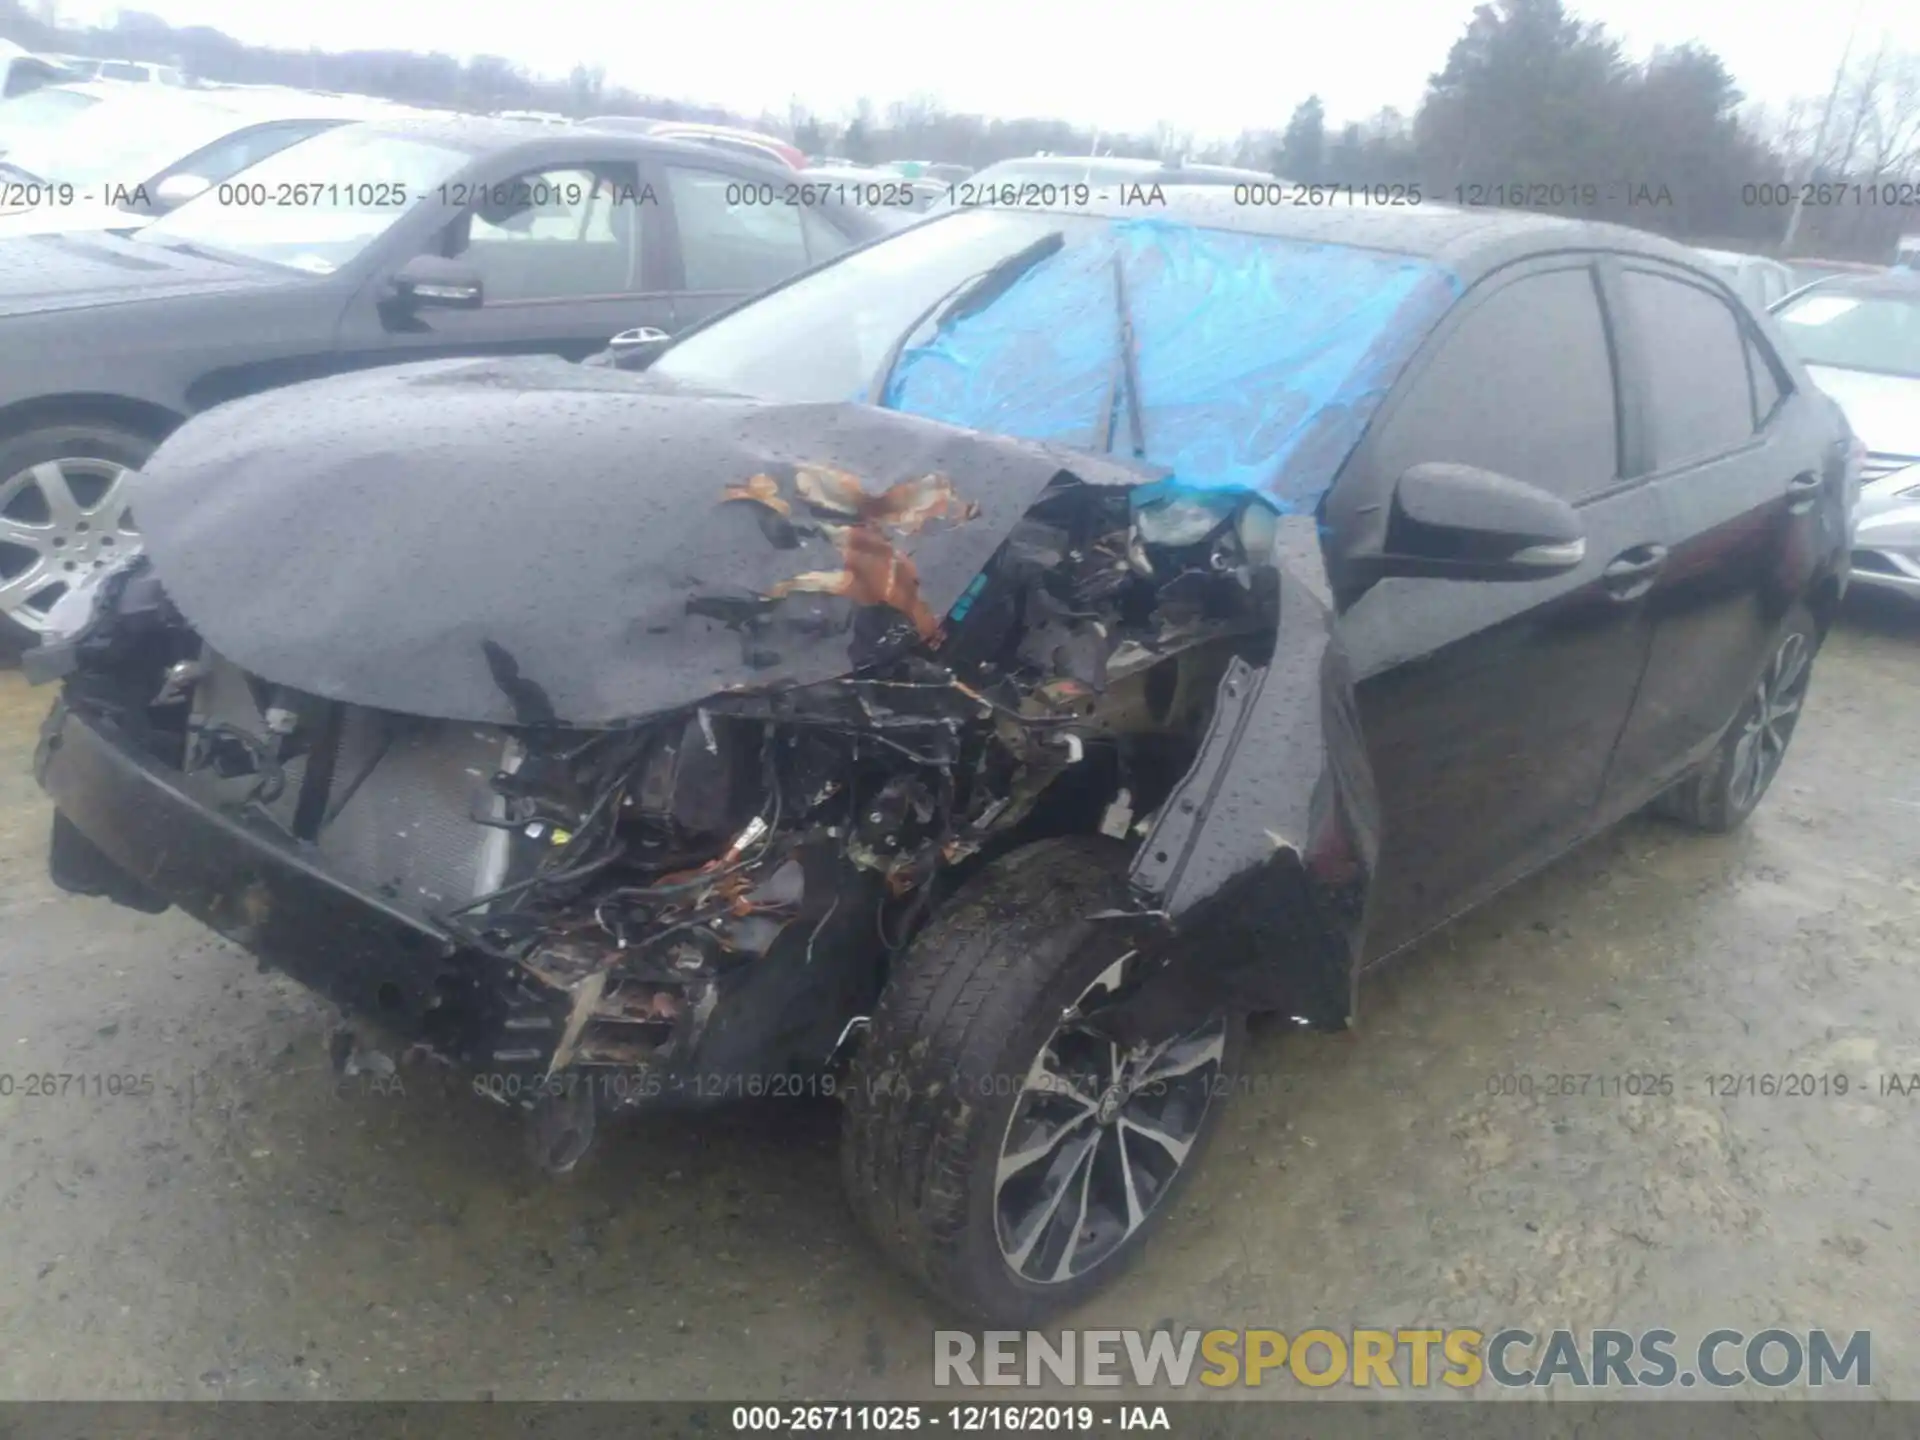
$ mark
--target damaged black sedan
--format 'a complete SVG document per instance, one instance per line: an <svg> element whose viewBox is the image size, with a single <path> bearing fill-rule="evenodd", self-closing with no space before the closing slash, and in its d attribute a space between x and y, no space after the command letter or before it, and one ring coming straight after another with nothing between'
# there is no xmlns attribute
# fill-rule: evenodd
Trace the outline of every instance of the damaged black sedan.
<svg viewBox="0 0 1920 1440"><path fill-rule="evenodd" d="M1168 1208L1236 1083L1248 1013L1331 1029L1351 1024L1361 971L1607 824L1649 803L1707 829L1740 823L1778 770L1843 581L1851 456L1838 418L1758 318L1680 248L1610 227L1440 211L1243 212L1218 195L1179 195L1165 212L974 210L940 217L848 255L682 337L641 374L540 359L449 361L330 379L228 404L187 423L151 460L135 496L148 551L67 598L33 671L64 682L37 763L56 806L51 868L62 887L152 909L176 905L360 1015L475 1073L485 1094L526 1105L546 1163L571 1166L609 1110L740 1097L838 1093L850 1200L883 1249L944 1299L1000 1322L1028 1320L1104 1284Z"/></svg>

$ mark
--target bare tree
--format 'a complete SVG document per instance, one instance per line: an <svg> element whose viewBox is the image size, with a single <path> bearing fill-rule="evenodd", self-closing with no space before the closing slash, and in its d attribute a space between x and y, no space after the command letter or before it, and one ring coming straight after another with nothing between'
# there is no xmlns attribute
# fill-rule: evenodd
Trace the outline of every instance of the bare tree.
<svg viewBox="0 0 1920 1440"><path fill-rule="evenodd" d="M1843 164L1845 173L1870 179L1890 178L1903 179L1920 172L1920 55L1908 52L1877 55L1870 88L1863 89L1856 123Z"/></svg>

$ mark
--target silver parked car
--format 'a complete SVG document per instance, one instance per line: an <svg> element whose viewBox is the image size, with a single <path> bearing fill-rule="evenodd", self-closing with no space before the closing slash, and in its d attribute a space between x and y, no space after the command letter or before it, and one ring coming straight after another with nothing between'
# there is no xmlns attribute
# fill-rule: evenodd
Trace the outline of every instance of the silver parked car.
<svg viewBox="0 0 1920 1440"><path fill-rule="evenodd" d="M1806 365L1810 377L1840 405L1865 451L1853 557L1854 583L1920 596L1920 274L1894 270L1872 275L1831 277L1794 294L1772 312L1782 334Z"/></svg>
<svg viewBox="0 0 1920 1440"><path fill-rule="evenodd" d="M1755 309L1766 310L1786 297L1800 285L1787 265L1767 257L1737 252L1696 247L1697 252Z"/></svg>
<svg viewBox="0 0 1920 1440"><path fill-rule="evenodd" d="M1920 464L1891 472L1863 484L1856 512L1856 527L1852 560L1852 585L1889 590L1920 599Z"/></svg>
<svg viewBox="0 0 1920 1440"><path fill-rule="evenodd" d="M377 99L322 95L286 89L209 92L112 86L110 97L57 125L34 130L0 155L0 177L12 182L12 193L0 206L0 241L26 236L87 231L130 232L231 179L250 166L324 130L354 121L420 113ZM289 203L261 191L252 196L253 205Z"/></svg>

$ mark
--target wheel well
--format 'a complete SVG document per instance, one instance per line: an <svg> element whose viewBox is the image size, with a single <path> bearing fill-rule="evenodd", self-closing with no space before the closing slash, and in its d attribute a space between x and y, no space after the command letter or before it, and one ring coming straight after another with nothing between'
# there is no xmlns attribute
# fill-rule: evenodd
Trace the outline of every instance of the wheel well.
<svg viewBox="0 0 1920 1440"><path fill-rule="evenodd" d="M70 394L35 398L0 410L0 439L8 439L35 429L64 424L106 423L138 433L158 442L186 418L160 405L127 397L104 394Z"/></svg>

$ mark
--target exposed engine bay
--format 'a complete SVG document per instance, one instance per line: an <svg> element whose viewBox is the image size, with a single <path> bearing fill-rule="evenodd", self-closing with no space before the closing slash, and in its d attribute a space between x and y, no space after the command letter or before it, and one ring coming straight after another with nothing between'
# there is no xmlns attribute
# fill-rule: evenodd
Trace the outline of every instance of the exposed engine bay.
<svg viewBox="0 0 1920 1440"><path fill-rule="evenodd" d="M446 1056L487 1069L797 1071L824 1066L884 982L887 964L968 868L1012 845L1050 834L1098 832L1136 846L1196 759L1229 667L1263 662L1276 631L1275 514L1248 495L1178 499L1141 510L1128 489L1058 476L942 620L915 611L913 565L846 496L859 482L801 465L728 488L719 505L757 508L782 527L833 532L849 564L840 576L801 576L793 590L854 594L869 660L844 678L783 687L737 688L632 723L495 725L403 715L266 682L212 651L178 613L144 560L111 578L68 677L67 705L105 716L232 814L272 827L338 879L452 938L459 952L494 962L483 984L459 970L379 981L376 1008ZM237 900L211 922L245 943L252 918ZM750 647L755 623L782 594L726 617ZM951 486L930 476L913 493L954 513ZM489 1053L476 1053L462 1027L491 1014Z"/></svg>

